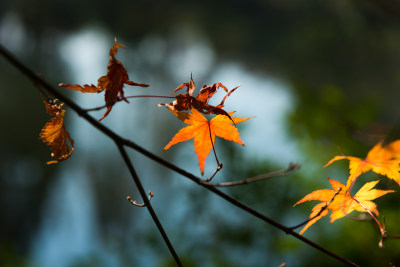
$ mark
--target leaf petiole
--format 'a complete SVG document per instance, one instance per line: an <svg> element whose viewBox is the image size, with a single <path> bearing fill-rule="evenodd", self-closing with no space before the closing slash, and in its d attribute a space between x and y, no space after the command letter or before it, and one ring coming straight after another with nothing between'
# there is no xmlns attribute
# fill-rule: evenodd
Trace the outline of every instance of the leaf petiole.
<svg viewBox="0 0 400 267"><path fill-rule="evenodd" d="M209 131L210 141L212 145L212 147L215 157L216 161L218 166L214 173L207 179L206 178L205 182L210 182L219 170L221 170L223 166L222 163L219 162L215 149L214 143L212 139L211 129L210 122L208 122L208 127Z"/></svg>
<svg viewBox="0 0 400 267"><path fill-rule="evenodd" d="M119 98L118 97L117 102L124 101L127 99L132 98L176 98L171 96L167 96L149 95L136 95L134 96L128 96L123 98L125 99ZM82 109L87 112L95 111L103 109L107 107L107 105L101 105L103 106L95 107L96 108Z"/></svg>

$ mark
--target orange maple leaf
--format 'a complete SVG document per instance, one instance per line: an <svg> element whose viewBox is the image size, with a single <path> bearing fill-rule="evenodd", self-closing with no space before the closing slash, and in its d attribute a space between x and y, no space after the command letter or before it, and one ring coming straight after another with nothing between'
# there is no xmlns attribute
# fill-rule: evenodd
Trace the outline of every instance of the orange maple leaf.
<svg viewBox="0 0 400 267"><path fill-rule="evenodd" d="M127 72L122 63L115 58L119 48L125 48L125 46L117 43L117 39L115 37L115 42L110 50L109 57L110 55L109 63L107 67L107 74L99 78L96 86L92 84L90 85L86 84L82 86L78 85L73 85L61 83L58 85L69 89L76 90L85 93L97 93L105 91L105 99L107 110L103 116L99 121L103 120L109 113L116 102L120 100L128 101L124 96L123 88L124 84L135 86L147 87L147 84L141 84L130 81Z"/></svg>
<svg viewBox="0 0 400 267"><path fill-rule="evenodd" d="M70 157L74 149L73 141L69 134L66 130L64 124L64 117L66 111L61 109L63 105L63 102L59 105L55 104L57 100L54 100L49 103L45 101L44 102L47 111L49 115L54 117L48 122L46 124L41 131L40 138L46 145L50 147L52 151L51 156L57 159L46 163L49 164L57 163L61 161L65 160ZM70 146L68 145L67 141L69 142Z"/></svg>
<svg viewBox="0 0 400 267"><path fill-rule="evenodd" d="M223 84L219 82L213 84L209 86L204 85L196 97L192 96L195 89L195 84L191 74L191 78L190 82L184 83L175 89L172 93L172 95L176 92L180 90L185 87L187 88L187 94L178 94L173 102L169 103L162 103L158 106L165 106L173 112L175 111L179 112L184 111L191 109L195 109L203 114L207 114L224 115L230 118L230 116L227 112L222 109L224 107L224 103L227 97L231 95L240 85L236 87L229 91ZM208 103L210 99L217 91L220 87L224 89L227 93L221 102L221 103L216 106L213 106Z"/></svg>
<svg viewBox="0 0 400 267"><path fill-rule="evenodd" d="M215 143L215 136L218 136L227 140L235 142L241 145L244 145L240 138L238 130L232 123L239 123L252 118L244 118L230 117L231 119L224 115L217 115L210 121L205 118L202 114L195 109L191 109L191 113L172 111L178 118L190 125L181 129L164 148L165 151L177 143L189 140L194 138L194 145L200 168L201 173L203 176L205 161L212 148ZM235 112L230 112L229 116L233 114Z"/></svg>
<svg viewBox="0 0 400 267"><path fill-rule="evenodd" d="M395 180L400 186L400 140L387 144L389 145L383 146L381 141L373 147L368 153L366 159L361 159L356 157L348 156L336 156L327 163L324 167L328 166L335 161L343 159L347 159L351 162L349 162L350 175L347 182L347 187L350 191L356 180L361 174L371 170L376 173L386 176L391 179Z"/></svg>
<svg viewBox="0 0 400 267"><path fill-rule="evenodd" d="M367 183L356 193L354 197L357 201L356 202L346 189L345 185L337 181L328 178L333 190L329 189L318 190L314 191L307 195L295 204L295 206L301 203L308 201L317 200L322 202L313 207L312 211L309 217L310 219L301 231L300 234L302 234L313 224L320 219L328 214L331 209L331 223L351 213L352 211L365 212L369 211L379 215L376 204L371 200L373 200L386 194L394 192L394 190L384 190L372 189L380 180Z"/></svg>

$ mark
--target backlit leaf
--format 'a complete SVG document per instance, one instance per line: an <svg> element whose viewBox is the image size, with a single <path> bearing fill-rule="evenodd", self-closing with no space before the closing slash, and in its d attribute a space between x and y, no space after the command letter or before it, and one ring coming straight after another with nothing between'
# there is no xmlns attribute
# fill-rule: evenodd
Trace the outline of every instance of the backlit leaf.
<svg viewBox="0 0 400 267"><path fill-rule="evenodd" d="M239 123L247 120L251 118L245 118L229 117L222 115L218 115L209 121L199 112L195 109L191 109L191 113L172 111L174 114L189 126L181 129L164 148L165 151L177 143L186 141L194 138L194 145L200 168L201 173L204 174L204 169L205 161L212 148L215 143L215 136L218 136L227 140L235 142L241 145L244 145L240 138L238 130L233 124ZM229 116L233 114L232 111Z"/></svg>
<svg viewBox="0 0 400 267"><path fill-rule="evenodd" d="M365 159L349 156L336 156L327 163L325 167L338 160L344 159L348 159L349 163L350 175L347 182L347 187L350 191L357 178L363 173L367 172L371 170L376 173L383 175L395 181L400 185L400 144L399 140L389 144L385 146L382 146L382 142L379 143L372 148L367 155Z"/></svg>
<svg viewBox="0 0 400 267"><path fill-rule="evenodd" d="M73 141L69 134L66 130L64 124L64 117L66 111L61 109L63 105L63 103L59 105L55 104L56 100L51 103L44 101L45 106L48 113L53 117L43 128L40 134L40 138L52 151L51 156L57 160L46 162L49 164L57 163L61 161L65 160L70 157L74 149Z"/></svg>
<svg viewBox="0 0 400 267"><path fill-rule="evenodd" d="M78 85L73 85L61 83L58 85L69 89L76 90L85 93L97 93L105 91L105 100L107 108L106 112L103 116L99 121L103 120L109 113L116 102L120 100L128 101L124 96L124 92L123 90L124 84L135 86L147 87L149 85L136 83L132 81L130 81L127 72L122 63L115 58L119 48L125 48L124 46L117 43L117 39L115 37L115 42L113 46L110 50L109 57L109 63L107 67L107 74L99 78L96 86L92 84L90 85L86 84L82 86Z"/></svg>
<svg viewBox="0 0 400 267"><path fill-rule="evenodd" d="M313 208L309 218L311 219L300 232L302 235L310 226L323 217L329 214L329 209L331 212L331 223L338 219L342 218L353 211L364 212L368 212L366 209L378 215L379 215L376 204L371 200L373 200L386 194L394 192L393 190L384 190L372 189L380 181L373 181L365 184L353 197L358 201L355 201L346 188L345 185L339 182L328 178L331 185L334 190L330 189L316 190L307 195L295 204L295 206L304 202L315 200L323 202L318 204ZM363 206L356 202L359 201Z"/></svg>

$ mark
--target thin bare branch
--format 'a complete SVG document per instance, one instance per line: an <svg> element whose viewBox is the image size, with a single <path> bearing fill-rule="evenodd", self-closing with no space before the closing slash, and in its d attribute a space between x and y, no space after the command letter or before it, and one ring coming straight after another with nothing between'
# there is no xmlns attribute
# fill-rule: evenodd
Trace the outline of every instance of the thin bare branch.
<svg viewBox="0 0 400 267"><path fill-rule="evenodd" d="M287 175L299 169L301 166L300 164L296 164L290 163L288 168L284 170L274 171L275 172L266 173L255 176L241 180L233 181L229 182L213 183L204 182L209 185L217 187L227 187L234 186L243 185L256 182L258 181L265 180L271 178Z"/></svg>
<svg viewBox="0 0 400 267"><path fill-rule="evenodd" d="M127 200L133 205L139 207L144 207L147 205L143 202L142 204L138 204L136 200L134 200L129 196L127 196ZM148 198L149 202L153 196L154 198L154 194L149 190L149 194Z"/></svg>
<svg viewBox="0 0 400 267"><path fill-rule="evenodd" d="M383 216L382 215L383 219L382 217L383 223L383 228L385 229L385 233L387 234L383 235L382 234L382 239L400 239L400 234L392 235L388 235L387 233L386 226L385 217Z"/></svg>
<svg viewBox="0 0 400 267"><path fill-rule="evenodd" d="M135 183L144 202L144 205L148 210L151 216L166 244L170 252L178 266L183 266L177 254L160 222L157 216L150 203L150 199L148 199L145 192L141 182L135 170L123 145L117 140L115 142L126 165L130 173L132 178Z"/></svg>
<svg viewBox="0 0 400 267"><path fill-rule="evenodd" d="M122 155L128 166L132 165L130 162L125 150L124 146L130 147L148 158L181 175L189 179L224 199L233 205L259 219L288 234L333 258L350 266L358 266L358 265L340 256L325 248L295 232L289 228L262 214L243 203L235 199L212 186L203 182L203 180L167 161L159 157L133 142L123 138L107 127L100 123L74 102L60 93L51 85L39 77L31 70L23 64L17 59L0 44L0 54L6 59L34 83L38 83L46 90L57 98L59 99L72 109L80 116L87 120L91 125L116 142L117 145L120 150ZM148 209L152 209L142 186L140 186L139 190ZM133 167L128 167L135 173Z"/></svg>
<svg viewBox="0 0 400 267"><path fill-rule="evenodd" d="M387 239L400 239L400 235L390 235L384 234L386 235L382 235L381 238L381 239L378 244L380 248L384 248L384 241Z"/></svg>

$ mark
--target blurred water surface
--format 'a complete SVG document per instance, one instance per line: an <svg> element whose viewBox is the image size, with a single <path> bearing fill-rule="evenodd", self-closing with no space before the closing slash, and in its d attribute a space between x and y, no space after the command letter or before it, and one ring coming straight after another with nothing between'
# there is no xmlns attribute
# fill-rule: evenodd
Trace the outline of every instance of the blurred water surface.
<svg viewBox="0 0 400 267"><path fill-rule="evenodd" d="M98 78L106 73L109 50L116 37L127 49L119 49L117 57L125 66L132 81L150 84L148 88L125 86L125 95L169 95L178 86L193 77L197 88L220 81L229 88L242 84L226 101L225 110L236 111L235 116L255 118L238 125L244 147L217 138L216 145L218 156L224 167L214 181L241 179L261 173L286 168L291 161L301 163L301 170L291 175L224 191L285 225L294 225L308 217L311 206L291 208L295 202L311 191L328 187L327 176L344 182L347 174L347 163L323 169L323 165L333 156L342 153L362 157L376 141L399 139L398 117L400 40L398 16L379 5L346 1L299 1L295 3L284 1L205 1L201 2L181 1L116 1L110 2L40 1L33 4L28 1L1 1L0 6L0 43L55 86L59 83L96 84ZM55 165L44 165L51 155L48 148L37 139L40 129L48 119L37 89L4 60L0 60L0 95L3 100L0 106L0 213L0 266L174 266L172 259L146 209L134 207L125 199L128 195L141 202L140 197L114 144L67 108L66 126L75 142L75 151L70 159ZM185 266L278 266L284 262L289 266L338 266L336 261L235 208L195 184L130 150L129 154L145 188L155 193L152 204ZM163 148L183 124L166 109L156 105L171 100L159 98L133 98L130 103L118 102L103 123L114 131L186 170L200 176L198 165L192 142L179 143L163 153ZM365 266L383 266L398 262L398 242L387 242L385 249L379 249L373 224L353 221L346 218L331 224L324 219L308 230L306 236L345 257ZM394 194L378 203L393 234L399 231L398 196ZM59 88L85 109L104 105L104 94L84 94ZM205 178L215 170L216 165L212 152L206 160ZM386 179L379 184L384 188L396 186ZM222 90L213 97L217 105L224 95ZM90 113L99 119L105 110ZM362 179L375 179L372 174Z"/></svg>

